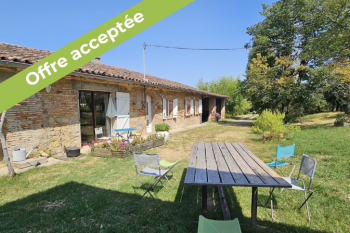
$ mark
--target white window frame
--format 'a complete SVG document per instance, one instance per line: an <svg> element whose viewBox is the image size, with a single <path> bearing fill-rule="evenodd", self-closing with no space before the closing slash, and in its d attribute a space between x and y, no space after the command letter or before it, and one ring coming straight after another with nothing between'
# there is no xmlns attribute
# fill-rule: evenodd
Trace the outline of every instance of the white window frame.
<svg viewBox="0 0 350 233"><path fill-rule="evenodd" d="M190 106L190 111L191 115L194 115L194 99L191 99L190 102L191 103Z"/></svg>
<svg viewBox="0 0 350 233"><path fill-rule="evenodd" d="M173 118L177 118L178 116L178 99L173 99Z"/></svg>
<svg viewBox="0 0 350 233"><path fill-rule="evenodd" d="M165 119L169 118L169 100L168 100L164 98L163 99L163 119ZM164 105L165 103L165 107Z"/></svg>

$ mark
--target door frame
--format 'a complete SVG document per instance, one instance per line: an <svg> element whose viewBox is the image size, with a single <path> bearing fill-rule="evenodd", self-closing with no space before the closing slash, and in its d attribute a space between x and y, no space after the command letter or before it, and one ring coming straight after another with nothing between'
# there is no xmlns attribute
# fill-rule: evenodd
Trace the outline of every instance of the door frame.
<svg viewBox="0 0 350 233"><path fill-rule="evenodd" d="M146 108L146 132L148 133L152 133L153 129L152 122L152 97L150 96L146 96L146 104L147 102L146 106L147 110ZM149 121L149 125L148 123Z"/></svg>
<svg viewBox="0 0 350 233"><path fill-rule="evenodd" d="M79 90L78 93L79 99L78 97L79 111L79 118L80 132L81 132L80 115L80 92L84 92L91 93L91 95L93 106L93 111L92 109L93 117L93 128L94 140L97 141L97 135L95 134L96 122L96 113L95 98L94 94L96 93L101 94L106 94L110 95L111 94L110 92L96 91L83 90ZM81 140L81 144L82 146L87 145L87 143L83 143Z"/></svg>

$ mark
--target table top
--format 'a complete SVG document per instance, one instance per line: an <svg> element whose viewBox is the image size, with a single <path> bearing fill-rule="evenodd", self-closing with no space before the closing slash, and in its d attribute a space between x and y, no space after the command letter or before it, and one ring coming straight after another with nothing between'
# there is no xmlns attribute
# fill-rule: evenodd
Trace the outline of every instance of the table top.
<svg viewBox="0 0 350 233"><path fill-rule="evenodd" d="M125 128L123 129L116 129L113 131L120 131L118 132L125 131L129 131L138 130L135 128Z"/></svg>
<svg viewBox="0 0 350 233"><path fill-rule="evenodd" d="M184 183L194 185L236 186L261 187L278 187L291 188L291 185L287 182L279 175L264 163L245 146L241 143L209 143L198 142L194 143Z"/></svg>

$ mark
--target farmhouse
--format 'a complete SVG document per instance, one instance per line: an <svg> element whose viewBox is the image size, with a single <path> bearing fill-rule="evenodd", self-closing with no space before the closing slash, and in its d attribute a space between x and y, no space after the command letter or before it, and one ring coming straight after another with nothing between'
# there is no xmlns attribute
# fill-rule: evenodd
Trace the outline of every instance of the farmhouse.
<svg viewBox="0 0 350 233"><path fill-rule="evenodd" d="M141 124L144 126L143 135L155 134L155 125L159 123L168 123L172 129L178 129L215 120L215 113L219 112L224 119L225 113L225 96L204 91L176 82L149 75L144 79L143 74L123 68L102 64L100 59L96 58L93 62L87 64L25 100L8 110L5 123L4 130L9 148L16 145L24 146L27 150L37 143L40 151L48 148L58 139L59 135L64 134L63 140L65 146L80 146L96 140L95 129L101 127L106 135L111 129L134 128ZM0 83L52 53L52 52L4 43L0 43ZM109 98L113 100L118 116L109 120L105 115ZM54 152L60 151L60 145L53 147Z"/></svg>

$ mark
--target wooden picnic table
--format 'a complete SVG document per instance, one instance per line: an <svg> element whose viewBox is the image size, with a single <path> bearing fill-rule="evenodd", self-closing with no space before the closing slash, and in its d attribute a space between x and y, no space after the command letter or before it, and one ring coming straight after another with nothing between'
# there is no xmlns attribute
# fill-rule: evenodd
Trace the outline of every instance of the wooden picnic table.
<svg viewBox="0 0 350 233"><path fill-rule="evenodd" d="M206 218L207 210L207 186L218 186L222 210L225 220L230 220L230 217L222 186L239 186L252 187L251 222L251 226L258 227L257 222L257 209L258 187L291 188L291 185L264 163L245 146L241 143L211 143L195 142L193 147L184 183L190 185L202 185L202 213Z"/></svg>

